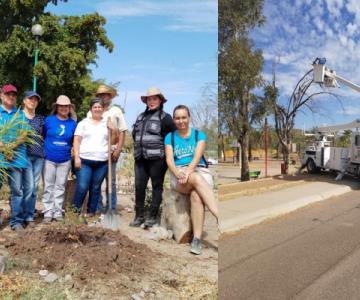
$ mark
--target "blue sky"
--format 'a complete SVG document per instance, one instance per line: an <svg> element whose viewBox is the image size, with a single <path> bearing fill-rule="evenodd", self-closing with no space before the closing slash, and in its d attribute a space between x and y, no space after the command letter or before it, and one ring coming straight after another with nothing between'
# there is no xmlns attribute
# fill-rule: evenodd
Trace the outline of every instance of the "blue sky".
<svg viewBox="0 0 360 300"><path fill-rule="evenodd" d="M257 47L262 48L265 61L264 74L265 79L270 81L272 76L272 61L279 58L279 63L276 70L277 82L283 101L289 97L299 79L311 68L311 64L316 57L325 57L327 61L326 65L331 69L335 70L337 74L360 85L360 1L356 0L289 0L283 1L265 0L264 13L266 17L266 25L251 33ZM360 93L340 84L340 88L333 88L329 90L339 95L341 100L341 104L330 96L324 96L316 100L319 113L314 115L307 109L298 115L296 122L296 127L309 129L313 126L317 126L347 123L360 117Z"/></svg>
<svg viewBox="0 0 360 300"><path fill-rule="evenodd" d="M126 93L127 97L125 108L128 126L132 125L137 115L145 109L145 105L141 102L140 98L150 86L156 86L160 88L168 100L165 106L165 110L170 113L174 107L180 103L190 105L200 101L204 87L209 83L217 82L217 0L203 0L197 1L181 0L122 0L114 1L102 0L70 0L66 3L60 2L57 6L48 5L47 10L55 14L80 15L97 11L107 19L106 29L108 36L115 46L113 53L108 53L104 48L99 48L97 66L90 66L94 79L105 79L107 83L121 82L118 90L119 96L113 101L123 106Z"/></svg>

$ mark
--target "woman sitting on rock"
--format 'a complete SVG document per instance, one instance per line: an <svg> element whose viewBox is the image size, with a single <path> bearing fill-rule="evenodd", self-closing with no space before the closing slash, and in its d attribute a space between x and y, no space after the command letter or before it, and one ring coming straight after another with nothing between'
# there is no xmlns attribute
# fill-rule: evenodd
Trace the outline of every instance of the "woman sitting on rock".
<svg viewBox="0 0 360 300"><path fill-rule="evenodd" d="M171 173L171 188L183 194L189 194L191 203L191 219L193 227L193 237L190 252L194 254L201 254L201 237L203 229L205 213L204 207L207 206L211 213L218 219L218 209L213 190L213 182L211 174L207 167L207 163L203 156L205 148L206 137L204 133L193 128L189 127L190 119L190 112L187 106L183 105L178 105L174 110L173 115L173 119L177 129L176 131L167 135L165 139L165 145L166 161Z"/></svg>

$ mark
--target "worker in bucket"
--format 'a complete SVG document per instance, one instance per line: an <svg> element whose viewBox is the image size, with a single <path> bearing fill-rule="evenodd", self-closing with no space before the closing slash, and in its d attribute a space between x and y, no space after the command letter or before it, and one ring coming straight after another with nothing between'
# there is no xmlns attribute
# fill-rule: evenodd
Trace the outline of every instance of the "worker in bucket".
<svg viewBox="0 0 360 300"><path fill-rule="evenodd" d="M201 238L204 224L205 212L205 205L218 220L218 206L213 191L213 179L204 156L206 137L205 133L189 126L190 122L190 112L187 106L183 105L178 105L174 110L173 115L173 119L177 129L176 131L167 135L165 139L165 151L167 164L171 172L171 181L170 179L171 188L183 194L189 194L191 203L191 220L193 228L193 238L191 244L190 252L197 255L201 254Z"/></svg>
<svg viewBox="0 0 360 300"><path fill-rule="evenodd" d="M133 227L140 227L143 223L145 227L152 227L157 223L160 205L162 201L162 197L164 178L167 168L165 158L164 139L166 135L176 129L172 119L171 115L163 111L163 107L167 100L159 89L155 87L150 87L145 96L141 96L141 100L146 106L145 111L138 116L133 127L132 135L134 140L135 178L135 219L129 225ZM146 188L150 177L151 178L152 190L152 198L150 208L145 217L145 204Z"/></svg>

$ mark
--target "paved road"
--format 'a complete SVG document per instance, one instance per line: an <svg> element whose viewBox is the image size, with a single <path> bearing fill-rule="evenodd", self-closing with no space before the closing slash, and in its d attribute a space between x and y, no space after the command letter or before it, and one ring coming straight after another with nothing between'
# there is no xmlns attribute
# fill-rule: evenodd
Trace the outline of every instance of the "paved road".
<svg viewBox="0 0 360 300"><path fill-rule="evenodd" d="M242 231L235 235L225 237L220 240L219 253L219 299L277 299L314 299L319 300L360 299L360 191L352 191L342 196L336 197L304 208L279 218L265 222Z"/></svg>

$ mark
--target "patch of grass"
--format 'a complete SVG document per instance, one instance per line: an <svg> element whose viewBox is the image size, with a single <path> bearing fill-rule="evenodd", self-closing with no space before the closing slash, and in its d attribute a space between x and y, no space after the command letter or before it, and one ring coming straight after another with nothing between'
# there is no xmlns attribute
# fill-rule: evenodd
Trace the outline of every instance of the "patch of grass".
<svg viewBox="0 0 360 300"><path fill-rule="evenodd" d="M67 290L63 290L59 288L54 288L53 286L49 287L32 286L25 289L19 289L15 291L7 291L4 295L0 295L1 299L8 300L20 299L23 300L55 300L76 299L80 299L74 295Z"/></svg>
<svg viewBox="0 0 360 300"><path fill-rule="evenodd" d="M21 297L22 300L36 300L40 299L53 300L76 299L75 296L71 295L70 294L68 290L63 290L57 287L50 286L48 287L34 286L36 287L32 287L24 292L24 293Z"/></svg>
<svg viewBox="0 0 360 300"><path fill-rule="evenodd" d="M80 299L73 292L69 291L66 287L56 283L50 284L44 283L38 279L31 278L26 274L22 272L15 272L17 273L12 273L0 275L0 299L7 300L21 299L22 300L67 300Z"/></svg>
<svg viewBox="0 0 360 300"><path fill-rule="evenodd" d="M31 258L21 259L16 259L9 257L6 262L6 270L9 271L16 269L25 270L30 270L32 269L32 265Z"/></svg>
<svg viewBox="0 0 360 300"><path fill-rule="evenodd" d="M87 224L87 222L85 218L82 214L79 215L78 213L74 212L73 208L70 206L69 206L65 208L65 217L62 223L68 225L76 225Z"/></svg>

